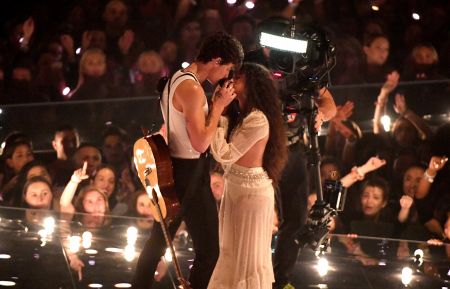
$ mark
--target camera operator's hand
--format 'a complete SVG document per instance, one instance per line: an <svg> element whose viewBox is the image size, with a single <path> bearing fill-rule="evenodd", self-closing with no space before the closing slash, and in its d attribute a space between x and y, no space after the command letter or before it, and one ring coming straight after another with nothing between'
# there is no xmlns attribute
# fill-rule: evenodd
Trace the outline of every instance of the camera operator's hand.
<svg viewBox="0 0 450 289"><path fill-rule="evenodd" d="M228 106L235 98L236 97L236 93L234 91L234 85L232 80L229 80L225 82L223 86L218 85L215 90L213 94L212 101L214 105L218 105L223 107L224 108Z"/></svg>

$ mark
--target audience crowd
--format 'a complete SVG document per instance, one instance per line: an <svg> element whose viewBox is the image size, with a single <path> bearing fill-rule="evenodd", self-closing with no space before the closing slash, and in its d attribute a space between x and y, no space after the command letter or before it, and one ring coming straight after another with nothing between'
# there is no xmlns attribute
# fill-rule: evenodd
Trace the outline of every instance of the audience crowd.
<svg viewBox="0 0 450 289"><path fill-rule="evenodd" d="M436 239L447 242L450 236L450 169L446 159L450 154L450 123L432 128L408 106L408 96L397 92L399 80L415 81L448 79L450 72L449 1L396 1L392 0L360 1L336 0L308 1L258 0L251 11L240 0L233 6L225 1L155 0L84 0L55 2L51 5L32 3L26 11L4 20L6 29L0 43L0 104L9 104L120 98L154 95L159 78L177 71L183 62L192 62L202 39L217 31L227 31L241 42L246 52L258 48L258 24L268 17L289 19L295 14L300 25L314 24L324 28L336 46L337 64L330 77L334 85L347 84L379 83L379 94L373 108L373 132L363 132L351 118L354 110L361 109L357 101L339 103L337 115L330 121L327 135L323 137L321 174L324 179L340 179L349 190L344 212L333 219L330 228L333 232L421 240ZM33 151L32 141L25 131L10 133L4 141L1 154L2 166L0 177L0 205L40 209L54 209L68 214L82 212L94 216L108 214L124 216L151 217L150 201L138 179L132 160L132 140L124 129L109 124L102 133L102 143L81 143L76 124L61 124L51 141L56 157L44 163ZM219 203L223 187L222 170L216 166L211 171L211 189ZM396 119L391 126L382 120L390 98L395 105ZM310 198L311 205L316 197L312 186Z"/></svg>

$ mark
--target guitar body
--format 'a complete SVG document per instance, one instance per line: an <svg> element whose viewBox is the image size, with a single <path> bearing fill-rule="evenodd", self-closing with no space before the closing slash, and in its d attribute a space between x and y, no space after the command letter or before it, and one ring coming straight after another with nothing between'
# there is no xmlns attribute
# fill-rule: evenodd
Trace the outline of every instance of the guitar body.
<svg viewBox="0 0 450 289"><path fill-rule="evenodd" d="M169 224L178 213L181 207L174 188L173 169L168 147L163 137L159 134L155 134L153 135L148 135L137 140L134 145L134 162L141 182L145 188L147 187L146 182L146 177L153 188L158 187L162 195L158 195L158 203L160 204L163 217ZM161 222L156 208L152 201L151 206L152 213L156 221Z"/></svg>

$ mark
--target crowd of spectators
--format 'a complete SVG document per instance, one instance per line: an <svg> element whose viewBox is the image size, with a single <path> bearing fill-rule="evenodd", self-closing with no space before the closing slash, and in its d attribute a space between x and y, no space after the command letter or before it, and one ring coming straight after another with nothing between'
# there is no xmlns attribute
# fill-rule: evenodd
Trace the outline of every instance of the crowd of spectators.
<svg viewBox="0 0 450 289"><path fill-rule="evenodd" d="M450 7L448 1L396 1L392 0L358 1L334 0L308 1L257 0L252 11L240 0L233 6L225 1L155 0L85 0L80 1L61 1L50 5L33 2L23 13L6 17L4 34L0 43L0 104L7 104L121 98L154 95L158 79L177 71L183 62L192 63L202 38L217 31L227 31L241 42L246 52L257 48L258 23L269 17L290 18L296 14L299 25L314 24L325 28L336 47L337 64L331 75L333 85L346 84L379 83L379 93L373 109L373 132L363 133L351 118L354 110L360 109L358 102L338 103L338 114L331 120L323 148L322 174L325 178L337 176L350 187L345 212L333 221L333 231L426 240L432 238L449 240L450 232L450 168L446 164L450 151L450 124L433 129L408 106L408 96L396 92L400 80L436 80L448 78L450 45L448 12ZM0 200L2 205L31 208L54 209L67 213L110 214L150 217L150 202L137 178L132 162L132 141L123 129L110 125L103 131L101 143L81 143L76 127L82 124L62 125L55 131L52 146L56 153L53 161L39 162L27 131L10 133L4 141L0 182ZM395 105L397 117L391 128L381 121L390 97ZM214 195L219 202L222 187L220 167L211 171L211 184ZM310 199L314 201L314 187Z"/></svg>

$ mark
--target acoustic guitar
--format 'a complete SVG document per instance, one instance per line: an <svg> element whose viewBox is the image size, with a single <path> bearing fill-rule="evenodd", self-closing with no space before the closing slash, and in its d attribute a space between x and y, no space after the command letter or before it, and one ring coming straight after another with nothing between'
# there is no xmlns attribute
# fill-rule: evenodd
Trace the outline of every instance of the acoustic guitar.
<svg viewBox="0 0 450 289"><path fill-rule="evenodd" d="M168 224L170 224L181 208L180 203L176 195L174 188L172 165L168 147L163 137L159 134L148 135L148 132L144 132L144 137L137 140L134 145L134 162L139 178L151 200L151 211L157 222L160 222L167 246L170 248L177 277L180 284L178 288L185 289L191 289L188 281L183 277L168 228Z"/></svg>

